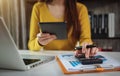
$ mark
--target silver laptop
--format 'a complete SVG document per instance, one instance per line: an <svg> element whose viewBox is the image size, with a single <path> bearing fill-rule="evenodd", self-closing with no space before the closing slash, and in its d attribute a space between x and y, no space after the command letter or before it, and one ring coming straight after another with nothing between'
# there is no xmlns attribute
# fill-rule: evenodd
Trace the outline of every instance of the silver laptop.
<svg viewBox="0 0 120 76"><path fill-rule="evenodd" d="M6 25L2 17L0 17L0 68L4 69L8 69L23 70L27 70L34 67L38 65L49 61L54 60L55 57L53 56L37 55L30 55L28 56L19 54L19 51L15 44L13 39L9 31L8 30Z"/></svg>

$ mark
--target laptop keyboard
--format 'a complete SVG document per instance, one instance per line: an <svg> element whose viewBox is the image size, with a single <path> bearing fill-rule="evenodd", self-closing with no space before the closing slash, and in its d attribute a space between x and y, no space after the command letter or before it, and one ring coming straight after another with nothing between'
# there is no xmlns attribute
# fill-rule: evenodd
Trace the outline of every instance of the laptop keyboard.
<svg viewBox="0 0 120 76"><path fill-rule="evenodd" d="M41 61L41 63L46 63L51 61L55 59L55 56L42 55L23 55L25 54L22 55L24 63L27 65L28 65L35 62Z"/></svg>
<svg viewBox="0 0 120 76"><path fill-rule="evenodd" d="M45 55L34 55L24 54L20 55L25 59L39 59L43 58L43 59L51 56Z"/></svg>
<svg viewBox="0 0 120 76"><path fill-rule="evenodd" d="M23 60L26 66L27 65L28 65L35 62L42 61L39 59L23 59Z"/></svg>

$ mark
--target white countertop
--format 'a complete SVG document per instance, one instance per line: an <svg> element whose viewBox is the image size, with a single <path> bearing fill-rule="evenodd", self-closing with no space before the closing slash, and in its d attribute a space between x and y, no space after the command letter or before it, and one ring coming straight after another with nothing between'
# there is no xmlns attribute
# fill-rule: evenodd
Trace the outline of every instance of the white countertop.
<svg viewBox="0 0 120 76"><path fill-rule="evenodd" d="M22 71L10 70L6 70L0 69L0 76L66 76L68 75L63 74L62 70L61 69L56 60L52 60L54 61L51 61L47 63L40 65L27 71ZM91 76L97 76L95 75L100 76L120 76L120 71L116 72L108 72L94 73L79 74L73 74L67 76L88 76L88 75ZM55 56L59 54L68 53L73 53L70 51L45 51L41 52L33 53L35 54L40 54L44 55L42 54L49 55L53 55ZM102 55L102 53L110 56L118 60L119 62L120 60L120 52L100 52ZM24 54L31 54L30 52L26 50L27 51L22 51L19 53Z"/></svg>

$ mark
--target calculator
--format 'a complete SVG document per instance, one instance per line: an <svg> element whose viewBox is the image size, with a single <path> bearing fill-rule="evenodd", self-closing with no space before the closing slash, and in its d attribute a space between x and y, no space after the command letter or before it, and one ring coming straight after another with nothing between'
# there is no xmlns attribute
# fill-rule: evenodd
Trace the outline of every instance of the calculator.
<svg viewBox="0 0 120 76"><path fill-rule="evenodd" d="M104 57L100 55L96 56L90 56L90 58L85 58L85 54L83 54L79 56L75 56L80 62L80 63L84 65L95 64L102 64L105 58Z"/></svg>

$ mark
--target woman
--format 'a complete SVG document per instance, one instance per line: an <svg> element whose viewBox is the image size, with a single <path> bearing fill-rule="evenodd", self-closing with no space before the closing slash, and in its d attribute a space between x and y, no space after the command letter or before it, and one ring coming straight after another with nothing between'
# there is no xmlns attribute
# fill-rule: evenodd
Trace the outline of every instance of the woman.
<svg viewBox="0 0 120 76"><path fill-rule="evenodd" d="M87 45L92 44L90 29L90 23L89 21L87 8L83 4L79 3L78 4L76 0L41 0L35 4L32 11L30 27L30 39L28 45L29 49L31 50L38 51L43 47L47 50L74 50L75 47L78 41L79 41L80 45L83 46L82 51L81 53L85 53L85 56L88 57L91 55L93 55L99 50L96 47L91 49L87 49L86 46ZM41 30L40 29L38 25L39 22L64 22L66 21L67 23L68 39L62 40L58 40L56 36L55 35L51 35L48 33L43 33L41 34ZM75 53L77 57L79 54L79 52L77 51ZM41 36L36 36L40 34Z"/></svg>

